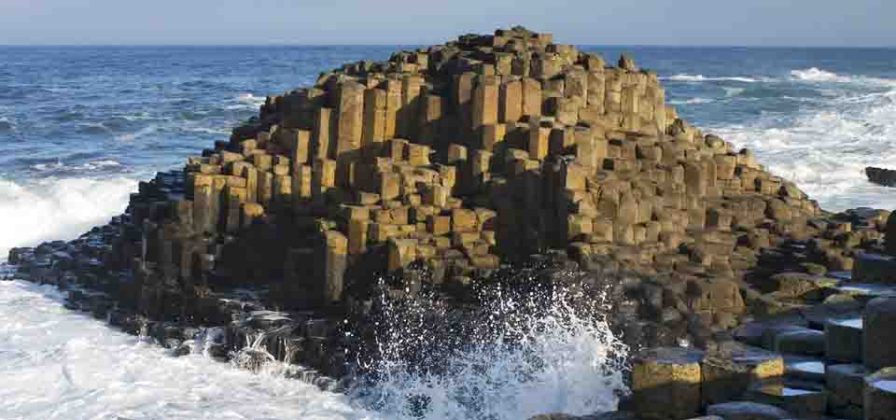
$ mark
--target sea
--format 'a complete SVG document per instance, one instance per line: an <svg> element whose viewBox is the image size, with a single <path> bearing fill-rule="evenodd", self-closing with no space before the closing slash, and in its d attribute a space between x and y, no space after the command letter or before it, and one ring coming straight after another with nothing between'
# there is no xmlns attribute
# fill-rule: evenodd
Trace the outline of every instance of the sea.
<svg viewBox="0 0 896 420"><path fill-rule="evenodd" d="M331 392L279 374L277 368L255 373L197 354L178 357L144 339L124 334L90 317L63 308L63 296L52 288L13 280L0 284L0 419L153 419L186 418L232 419L457 418L515 419L548 412L587 413L614 409L618 395L625 392L618 366L605 360L618 343L603 325L575 317L532 339L532 348L523 356L498 345L456 357L467 367L447 378L399 377L369 392ZM186 158L229 136L230 128L256 113L265 96L312 84L322 71L360 59L383 60L402 46L0 46L0 261L11 247L32 245L51 239L70 239L122 212L138 183L159 171L180 168ZM865 166L896 167L896 49L587 46L580 49L600 53L611 63L623 52L632 54L640 67L656 71L665 85L667 99L686 120L741 147L750 148L771 172L792 180L827 210L838 211L853 207L896 208L896 189L872 185L863 174ZM424 395L429 403L424 408L403 406L406 397ZM539 326L566 310L563 306L530 322ZM540 372L528 370L532 353L541 357Z"/></svg>

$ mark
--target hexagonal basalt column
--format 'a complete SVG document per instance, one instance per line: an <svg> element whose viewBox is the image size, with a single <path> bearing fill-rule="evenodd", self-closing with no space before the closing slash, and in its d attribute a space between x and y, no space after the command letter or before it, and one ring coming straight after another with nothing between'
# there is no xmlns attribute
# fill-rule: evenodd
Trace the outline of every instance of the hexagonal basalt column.
<svg viewBox="0 0 896 420"><path fill-rule="evenodd" d="M632 385L635 409L642 417L650 419L674 419L687 418L696 416L700 408L701 362L704 353L696 350L684 348L656 348L643 351L635 357L633 364Z"/></svg>
<svg viewBox="0 0 896 420"><path fill-rule="evenodd" d="M877 369L889 366L896 366L896 296L874 298L867 304L863 317L864 334L863 341L863 353L865 365L872 369Z"/></svg>

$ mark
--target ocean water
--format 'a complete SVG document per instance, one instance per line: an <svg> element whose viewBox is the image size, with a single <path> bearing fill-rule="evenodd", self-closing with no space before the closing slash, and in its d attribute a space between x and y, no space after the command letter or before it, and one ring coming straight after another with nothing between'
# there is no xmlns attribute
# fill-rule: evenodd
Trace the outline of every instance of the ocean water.
<svg viewBox="0 0 896 420"><path fill-rule="evenodd" d="M588 412L612 409L620 384L607 359L616 341L599 322L577 316L561 305L523 323L550 327L552 334L533 334L530 349L504 348L499 340L488 347L453 355L454 374L436 378L404 375L399 371L368 391L340 396L270 374L257 375L197 356L175 358L156 347L117 332L88 317L66 311L54 291L16 281L0 282L0 418L404 418L469 418L472 412L500 420L549 411ZM0 47L0 260L12 246L32 245L47 239L69 239L121 212L139 180L151 177L155 171L178 168L186 157L228 136L230 127L254 114L266 95L312 84L319 72L356 59L386 59L397 46L312 47ZM666 85L667 98L685 119L754 152L772 172L793 180L829 211L861 206L896 209L896 190L868 184L862 171L865 166L896 166L896 49L855 49L587 47L613 61L621 51L631 52L642 67L657 71ZM521 379L513 373L526 370L533 356L549 367ZM404 404L408 396L426 398L429 411ZM484 392L491 399L469 398ZM569 397L592 394L591 399Z"/></svg>

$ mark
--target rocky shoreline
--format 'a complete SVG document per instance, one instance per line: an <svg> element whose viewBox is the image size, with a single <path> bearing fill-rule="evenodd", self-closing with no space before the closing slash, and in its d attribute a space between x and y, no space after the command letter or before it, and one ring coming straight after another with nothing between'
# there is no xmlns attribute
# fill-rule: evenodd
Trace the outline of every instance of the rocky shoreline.
<svg viewBox="0 0 896 420"><path fill-rule="evenodd" d="M234 129L231 138L189 159L183 170L159 174L133 194L125 214L71 242L53 242L9 252L14 278L55 285L69 292L68 307L89 312L128 332L150 336L179 353L197 350L184 345L203 333L206 352L222 359L237 358L250 369L270 359L317 369L297 373L330 389L345 389L359 373L354 352L370 340L380 295L401 301L434 295L459 314L476 303L475 289L494 283L558 285L580 287L587 296L609 293L608 321L632 349L630 380L632 394L624 398L618 412L593 418L685 419L702 415L727 419L806 418L895 419L896 306L896 217L884 210L860 209L827 213L790 182L768 173L751 154L678 118L655 73L641 69L626 55L612 68L600 57L519 27L487 35L465 35L447 44L396 53L386 62L358 62L321 75L314 86L269 97L257 117Z"/></svg>

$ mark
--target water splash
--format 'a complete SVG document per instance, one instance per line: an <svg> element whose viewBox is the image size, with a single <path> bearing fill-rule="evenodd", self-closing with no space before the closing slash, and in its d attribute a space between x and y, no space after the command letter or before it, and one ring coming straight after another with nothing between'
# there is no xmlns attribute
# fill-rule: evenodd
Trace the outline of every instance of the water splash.
<svg viewBox="0 0 896 420"><path fill-rule="evenodd" d="M594 296L566 287L534 287L524 291L500 285L493 285L480 290L475 309L457 311L448 303L429 295L413 299L389 299L384 292L379 303L381 311L375 349L379 357L361 364L368 372L349 393L353 400L390 418L449 419L519 419L550 412L562 412L579 415L615 410L620 395L626 392L623 377L627 348L611 331L604 315L607 306L604 295Z"/></svg>

